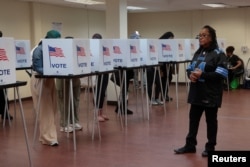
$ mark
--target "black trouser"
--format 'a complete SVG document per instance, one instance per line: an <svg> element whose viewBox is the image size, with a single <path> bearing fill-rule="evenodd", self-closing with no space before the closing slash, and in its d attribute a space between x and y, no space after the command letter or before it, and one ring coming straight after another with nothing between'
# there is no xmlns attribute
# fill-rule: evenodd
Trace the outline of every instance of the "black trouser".
<svg viewBox="0 0 250 167"><path fill-rule="evenodd" d="M155 74L155 68L148 68L147 71L147 92L150 100L152 98L152 94L153 84L154 81L155 85L155 90L154 94L155 94L154 98L157 99L159 98L159 95L161 91L161 87L160 82L159 73L157 69ZM154 74L155 76L155 83L154 80Z"/></svg>
<svg viewBox="0 0 250 167"><path fill-rule="evenodd" d="M164 63L163 64L160 68L162 73L161 81L162 81L163 92L165 96L165 100L166 99L168 98L168 94L169 86L172 80L172 78L173 70L170 64ZM168 80L168 84L167 86L167 82ZM165 93L166 91L166 95Z"/></svg>
<svg viewBox="0 0 250 167"><path fill-rule="evenodd" d="M97 90L96 99L96 104L98 109L104 108L103 107L105 96L106 91L108 83L109 76L108 72L107 74L102 74L97 76L98 82L97 80L96 92ZM101 79L102 81L102 86L101 83ZM100 94L100 98L99 96Z"/></svg>
<svg viewBox="0 0 250 167"><path fill-rule="evenodd" d="M124 111L125 105L125 104L127 97L126 97L129 86L129 83L132 78L133 80L134 74L133 70L129 69L130 70L125 70L126 74L126 88L124 85L125 83L123 83L121 94L122 101L120 105L121 105L120 108L121 106L121 111ZM120 77L122 81L123 77L123 74L124 70L120 70L120 72L118 71L115 72L115 76L111 77L111 79L114 83L114 79L116 80L116 84L119 86L121 86L120 79ZM118 102L117 104L117 109L118 107ZM126 93L125 91L126 89Z"/></svg>
<svg viewBox="0 0 250 167"><path fill-rule="evenodd" d="M205 112L207 128L207 137L208 141L205 146L206 151L210 151L214 150L216 144L217 136L218 123L217 122L217 116L218 108L216 107L206 107L195 105L191 105L191 107L189 115L189 132L186 138L186 146L189 147L195 147L197 144L197 139L196 139L198 131L200 119L203 113L204 110Z"/></svg>
<svg viewBox="0 0 250 167"><path fill-rule="evenodd" d="M6 104L4 93L4 89L0 89L0 115L2 115L2 118L4 113L5 107L5 102Z"/></svg>

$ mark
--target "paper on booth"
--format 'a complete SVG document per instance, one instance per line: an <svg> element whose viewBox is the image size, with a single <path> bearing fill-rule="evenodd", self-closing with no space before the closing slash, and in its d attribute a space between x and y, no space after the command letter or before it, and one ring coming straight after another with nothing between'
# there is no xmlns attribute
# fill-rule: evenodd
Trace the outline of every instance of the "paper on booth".
<svg viewBox="0 0 250 167"><path fill-rule="evenodd" d="M31 63L30 54L30 41L28 40L15 40L16 59L16 68L31 67L32 61Z"/></svg>
<svg viewBox="0 0 250 167"><path fill-rule="evenodd" d="M14 40L13 38L9 38L3 37L5 38L0 38L0 85L15 83L16 81L16 61L16 57Z"/></svg>

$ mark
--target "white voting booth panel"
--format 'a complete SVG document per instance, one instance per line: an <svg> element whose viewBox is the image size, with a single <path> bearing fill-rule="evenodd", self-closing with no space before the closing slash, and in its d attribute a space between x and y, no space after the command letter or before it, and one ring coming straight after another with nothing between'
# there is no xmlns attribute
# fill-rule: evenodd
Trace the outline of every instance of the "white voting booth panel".
<svg viewBox="0 0 250 167"><path fill-rule="evenodd" d="M16 81L16 66L15 68L16 58L15 48L14 39L12 38L0 38L0 85L8 84L17 82Z"/></svg>
<svg viewBox="0 0 250 167"><path fill-rule="evenodd" d="M175 42L171 39L159 39L158 44L158 48L159 58L158 56L159 62L169 62L174 61L174 46Z"/></svg>
<svg viewBox="0 0 250 167"><path fill-rule="evenodd" d="M158 64L159 60L158 62L158 39L139 39L140 43L140 53L141 61L141 65L154 65Z"/></svg>
<svg viewBox="0 0 250 167"><path fill-rule="evenodd" d="M185 39L185 60L192 60L193 57L195 52L198 50L199 46L199 40L197 39Z"/></svg>
<svg viewBox="0 0 250 167"><path fill-rule="evenodd" d="M29 67L31 67L30 49L30 41L28 40L15 40L16 57L16 68Z"/></svg>
<svg viewBox="0 0 250 167"><path fill-rule="evenodd" d="M112 45L114 57L114 67L136 67L140 66L140 59L139 44L139 40L135 39L114 39Z"/></svg>
<svg viewBox="0 0 250 167"><path fill-rule="evenodd" d="M79 74L87 74L91 72L91 63L90 50L90 46L89 39L73 39L73 54L75 58L76 56L78 67L76 70L77 70Z"/></svg>
<svg viewBox="0 0 250 167"><path fill-rule="evenodd" d="M114 69L113 57L112 44L113 40L109 39L90 39L90 43L91 61L91 71L94 72L100 72L109 71Z"/></svg>
<svg viewBox="0 0 250 167"><path fill-rule="evenodd" d="M224 39L217 39L217 42L220 49L224 52L226 52L226 40Z"/></svg>
<svg viewBox="0 0 250 167"><path fill-rule="evenodd" d="M158 43L159 61L160 62L172 62L185 61L186 57L185 59L185 39L159 39Z"/></svg>
<svg viewBox="0 0 250 167"><path fill-rule="evenodd" d="M178 62L179 61L185 61L186 57L185 59L185 49L186 45L185 44L185 40L183 39L174 39L175 42L176 40L175 49L175 56L176 54L175 59L174 61Z"/></svg>
<svg viewBox="0 0 250 167"><path fill-rule="evenodd" d="M74 75L85 74L90 73L90 61L89 44L89 40L87 39L43 39L43 57L44 75Z"/></svg>

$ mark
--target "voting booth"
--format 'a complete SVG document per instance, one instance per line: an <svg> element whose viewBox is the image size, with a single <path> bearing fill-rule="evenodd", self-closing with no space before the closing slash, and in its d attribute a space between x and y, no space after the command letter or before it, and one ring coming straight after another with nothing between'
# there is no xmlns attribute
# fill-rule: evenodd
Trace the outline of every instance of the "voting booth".
<svg viewBox="0 0 250 167"><path fill-rule="evenodd" d="M154 65L158 64L159 60L158 62L158 39L139 39L140 45L140 51L141 65Z"/></svg>
<svg viewBox="0 0 250 167"><path fill-rule="evenodd" d="M15 68L16 60L15 46L14 39L12 38L0 38L0 85L2 85L14 83L16 82L16 66Z"/></svg>
<svg viewBox="0 0 250 167"><path fill-rule="evenodd" d="M225 53L226 53L226 40L224 39L217 39L217 42L220 49Z"/></svg>
<svg viewBox="0 0 250 167"><path fill-rule="evenodd" d="M87 74L91 72L90 56L89 47L89 40L87 39L44 39L42 40L43 44L43 57L44 75L72 75Z"/></svg>
<svg viewBox="0 0 250 167"><path fill-rule="evenodd" d="M114 69L113 56L113 51L112 46L113 40L109 39L90 39L90 45L91 63L91 71L94 72L102 72L109 71Z"/></svg>
<svg viewBox="0 0 250 167"><path fill-rule="evenodd" d="M140 62L139 41L138 39L114 39L112 44L114 59L114 67L136 67L140 66Z"/></svg>
<svg viewBox="0 0 250 167"><path fill-rule="evenodd" d="M185 60L192 60L193 57L196 51L198 50L199 46L199 40L197 39L185 39Z"/></svg>
<svg viewBox="0 0 250 167"><path fill-rule="evenodd" d="M15 44L16 58L16 68L32 67L31 66L32 62L31 64L30 48L30 41L28 40L15 40Z"/></svg>
<svg viewBox="0 0 250 167"><path fill-rule="evenodd" d="M174 62L185 61L186 59L185 54L186 56L186 48L185 39L159 39L158 46L159 58L159 62Z"/></svg>

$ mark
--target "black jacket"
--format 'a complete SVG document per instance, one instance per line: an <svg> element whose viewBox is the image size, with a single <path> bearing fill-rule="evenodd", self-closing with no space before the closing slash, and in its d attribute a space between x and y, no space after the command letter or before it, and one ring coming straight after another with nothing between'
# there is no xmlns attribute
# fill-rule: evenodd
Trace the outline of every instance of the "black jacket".
<svg viewBox="0 0 250 167"><path fill-rule="evenodd" d="M187 70L187 74L189 78L190 73L196 68L198 68L202 70L203 71L201 77L197 82L193 83L191 81L190 88L190 89L188 97L188 103L197 105L201 105L207 107L221 107L223 90L223 82L225 78L226 78L228 74L227 67L226 56L223 52L218 49L208 50L202 49L204 50L197 51L194 56Z"/></svg>

